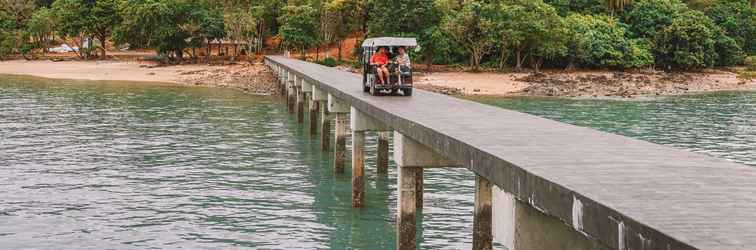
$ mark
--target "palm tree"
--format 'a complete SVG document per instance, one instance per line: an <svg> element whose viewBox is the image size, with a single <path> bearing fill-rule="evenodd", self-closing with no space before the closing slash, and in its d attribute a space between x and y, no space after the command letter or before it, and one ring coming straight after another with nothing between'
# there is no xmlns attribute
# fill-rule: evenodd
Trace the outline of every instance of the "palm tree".
<svg viewBox="0 0 756 250"><path fill-rule="evenodd" d="M625 8L633 3L633 0L606 0L606 4L609 9L611 10L612 14L617 13L621 13ZM752 1L756 1L756 0L750 0Z"/></svg>

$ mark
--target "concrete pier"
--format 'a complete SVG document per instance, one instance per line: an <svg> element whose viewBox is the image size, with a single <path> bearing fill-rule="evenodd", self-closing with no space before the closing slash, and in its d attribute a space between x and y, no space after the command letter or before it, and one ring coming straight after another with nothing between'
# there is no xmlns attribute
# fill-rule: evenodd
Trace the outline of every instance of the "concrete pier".
<svg viewBox="0 0 756 250"><path fill-rule="evenodd" d="M344 173L346 154L346 140L348 124L347 115L350 111L349 106L345 105L332 95L328 94L328 109L330 113L334 113L335 119L334 160L334 172L338 174Z"/></svg>
<svg viewBox="0 0 756 250"><path fill-rule="evenodd" d="M266 56L266 63L287 73L302 77L347 108L352 107L372 118L389 125L394 132L394 158L398 169L397 247L401 249L415 249L416 213L423 201L418 199L423 180L420 172L429 167L439 167L439 157L484 178L478 180L473 239L476 249L488 249L486 204L487 196L483 179L493 187L491 210L493 237L509 249L551 249L690 250L694 249L737 250L751 249L755 245L756 215L756 168L709 156L554 121L526 114L419 90L411 97L370 96L361 89L362 76L315 64L277 56ZM347 126L337 124L342 139ZM341 111L339 120L346 121L345 111ZM322 113L328 109L320 105Z"/></svg>

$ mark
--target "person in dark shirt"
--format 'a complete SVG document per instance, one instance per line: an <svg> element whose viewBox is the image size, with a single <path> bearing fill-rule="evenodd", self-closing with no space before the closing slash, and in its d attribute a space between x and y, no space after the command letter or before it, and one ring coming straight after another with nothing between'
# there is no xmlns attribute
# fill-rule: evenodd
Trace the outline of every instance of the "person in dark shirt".
<svg viewBox="0 0 756 250"><path fill-rule="evenodd" d="M381 85L386 84L389 77L389 71L387 65L389 61L388 56L384 47L380 47L377 52L372 56L370 61L371 65L375 65L377 68L377 73L379 77L380 83Z"/></svg>

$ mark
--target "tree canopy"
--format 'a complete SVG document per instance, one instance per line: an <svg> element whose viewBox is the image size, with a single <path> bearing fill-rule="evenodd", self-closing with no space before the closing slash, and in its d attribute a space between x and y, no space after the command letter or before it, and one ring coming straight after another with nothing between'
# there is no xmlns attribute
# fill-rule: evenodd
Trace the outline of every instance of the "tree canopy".
<svg viewBox="0 0 756 250"><path fill-rule="evenodd" d="M756 2L749 0L404 0L373 1L369 0L49 0L0 0L0 59L8 54L43 51L56 40L78 42L83 57L88 57L92 46L83 46L85 42L99 41L100 55L104 57L108 44L156 50L166 61L181 62L187 53L197 62L197 48L205 47L208 62L213 42L228 41L247 43L246 51L259 53L284 49L300 52L303 57L309 49L334 46L338 48L338 61L342 61L343 40L355 37L359 40L373 36L405 36L418 38L420 47L410 53L427 63L468 64L474 69L489 67L539 70L542 66L570 68L574 67L624 69L650 67L685 70L741 64L745 56L756 54ZM234 56L238 55L239 43L235 43Z"/></svg>

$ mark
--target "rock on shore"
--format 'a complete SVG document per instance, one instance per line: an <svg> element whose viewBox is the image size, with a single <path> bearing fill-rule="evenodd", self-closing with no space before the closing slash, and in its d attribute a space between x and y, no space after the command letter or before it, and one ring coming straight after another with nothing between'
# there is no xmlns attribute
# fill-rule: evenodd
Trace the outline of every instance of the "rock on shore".
<svg viewBox="0 0 756 250"><path fill-rule="evenodd" d="M277 82L272 72L263 63L245 63L247 62L234 65L215 66L201 69L181 71L178 77L178 82L186 84L206 86L232 88L240 90L248 93L262 95L272 95L278 92Z"/></svg>

